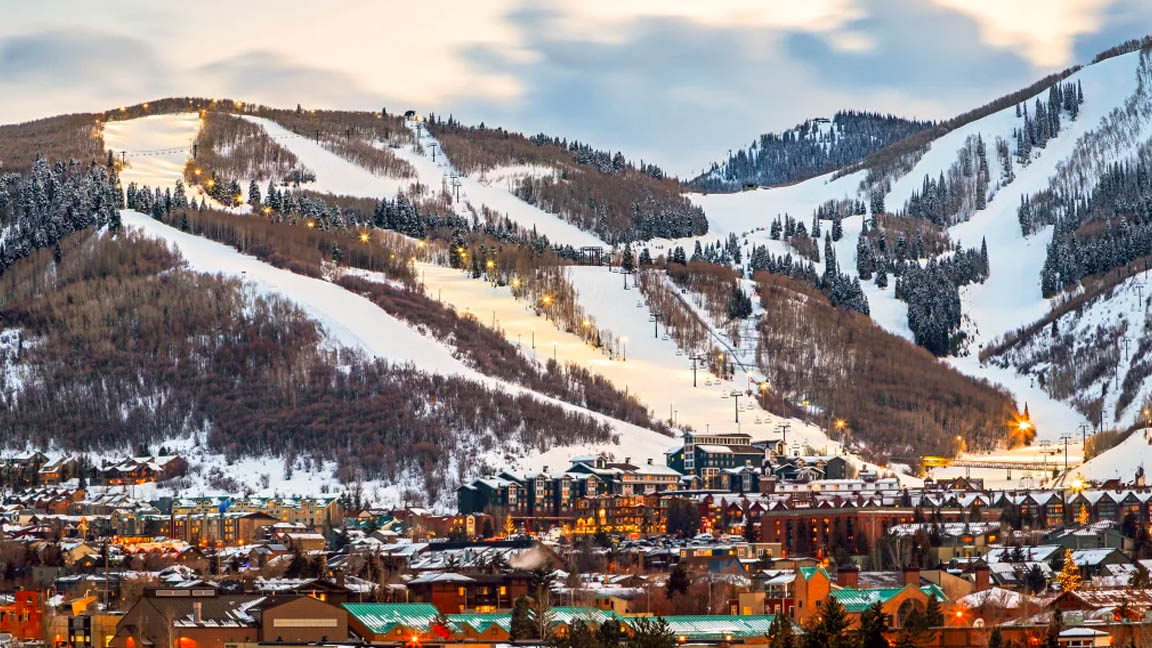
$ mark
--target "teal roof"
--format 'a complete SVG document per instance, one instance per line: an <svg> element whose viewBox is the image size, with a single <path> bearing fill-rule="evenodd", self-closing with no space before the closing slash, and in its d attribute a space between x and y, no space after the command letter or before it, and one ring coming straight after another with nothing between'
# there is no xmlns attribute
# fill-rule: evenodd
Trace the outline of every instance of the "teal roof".
<svg viewBox="0 0 1152 648"><path fill-rule="evenodd" d="M402 626L425 631L438 614L437 607L428 603L346 603L342 606L373 634L387 634L397 626Z"/></svg>
<svg viewBox="0 0 1152 648"><path fill-rule="evenodd" d="M625 622L624 618L612 611L603 610L593 607L561 607L552 607L549 612L553 623L569 625L577 621L599 625L610 620Z"/></svg>
<svg viewBox="0 0 1152 648"><path fill-rule="evenodd" d="M453 632L460 633L465 625L477 632L484 633L494 624L506 632L511 632L511 613L472 613L470 614L456 614L446 615Z"/></svg>
<svg viewBox="0 0 1152 648"><path fill-rule="evenodd" d="M700 615L696 616L669 616L664 618L672 632L678 636L682 635L691 640L723 640L728 635L737 638L759 637L767 635L776 615L757 615L741 616L719 615Z"/></svg>
<svg viewBox="0 0 1152 648"><path fill-rule="evenodd" d="M803 576L804 580L810 580L813 575L818 572L823 573L823 575L830 580L833 580L826 570L821 565L816 567L800 567L799 570Z"/></svg>
<svg viewBox="0 0 1152 648"><path fill-rule="evenodd" d="M852 588L834 589L830 593L832 597L845 607L848 612L853 613L862 612L876 602L884 603L905 590L907 586L898 588L884 588L856 589ZM928 596L935 597L940 601L947 601L947 598L941 589L934 583L919 589Z"/></svg>

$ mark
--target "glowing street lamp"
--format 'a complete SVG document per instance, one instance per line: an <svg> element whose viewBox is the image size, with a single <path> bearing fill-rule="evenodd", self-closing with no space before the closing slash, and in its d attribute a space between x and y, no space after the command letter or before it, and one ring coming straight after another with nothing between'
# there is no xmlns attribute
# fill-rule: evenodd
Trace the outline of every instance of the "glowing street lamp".
<svg viewBox="0 0 1152 648"><path fill-rule="evenodd" d="M359 234L359 240L364 243L368 242L370 237L368 233L367 232L363 232Z"/></svg>
<svg viewBox="0 0 1152 648"><path fill-rule="evenodd" d="M215 182L213 179L209 179L206 184L207 184L207 187L211 189L215 186Z"/></svg>
<svg viewBox="0 0 1152 648"><path fill-rule="evenodd" d="M261 209L265 215L267 215L271 213L271 209L269 206L265 206Z"/></svg>
<svg viewBox="0 0 1152 648"><path fill-rule="evenodd" d="M306 225L307 225L308 228L311 229L315 227L315 222L311 220L309 220Z"/></svg>
<svg viewBox="0 0 1152 648"><path fill-rule="evenodd" d="M195 168L193 172L195 176L200 176L202 172L203 171L199 168Z"/></svg>
<svg viewBox="0 0 1152 648"><path fill-rule="evenodd" d="M546 294L542 297L541 301L545 306L549 305L552 301L552 296Z"/></svg>

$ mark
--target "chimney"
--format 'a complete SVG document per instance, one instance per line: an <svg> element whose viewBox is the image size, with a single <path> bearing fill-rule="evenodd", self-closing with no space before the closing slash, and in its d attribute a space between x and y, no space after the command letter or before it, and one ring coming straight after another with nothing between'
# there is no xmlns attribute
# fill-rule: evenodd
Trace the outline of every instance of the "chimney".
<svg viewBox="0 0 1152 648"><path fill-rule="evenodd" d="M919 588L920 584L920 571L918 567L912 566L903 568L903 583L905 586L910 585Z"/></svg>
<svg viewBox="0 0 1152 648"><path fill-rule="evenodd" d="M630 465L631 463L631 457L625 457L624 463Z"/></svg>
<svg viewBox="0 0 1152 648"><path fill-rule="evenodd" d="M345 571L341 568L337 569L333 570L333 574L335 583L338 587L345 587Z"/></svg>
<svg viewBox="0 0 1152 648"><path fill-rule="evenodd" d="M844 588L850 588L857 589L859 580L859 569L854 565L850 564L837 567L836 578L837 584Z"/></svg>
<svg viewBox="0 0 1152 648"><path fill-rule="evenodd" d="M549 466L544 464L542 472L545 474L548 474L549 472Z"/></svg>
<svg viewBox="0 0 1152 648"><path fill-rule="evenodd" d="M203 622L202 611L202 601L194 601L193 604L193 612L194 622L198 625Z"/></svg>
<svg viewBox="0 0 1152 648"><path fill-rule="evenodd" d="M649 465L649 466L653 465L653 458L649 457L648 459L647 457L647 465Z"/></svg>
<svg viewBox="0 0 1152 648"><path fill-rule="evenodd" d="M990 588L990 569L988 565L983 563L981 563L974 566L975 580L975 591L979 592L987 590Z"/></svg>

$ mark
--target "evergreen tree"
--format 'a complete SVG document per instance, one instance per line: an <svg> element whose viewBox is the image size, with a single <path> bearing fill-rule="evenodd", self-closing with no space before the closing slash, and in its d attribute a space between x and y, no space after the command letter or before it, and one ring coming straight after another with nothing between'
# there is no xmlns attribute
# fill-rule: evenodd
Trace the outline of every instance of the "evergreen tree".
<svg viewBox="0 0 1152 648"><path fill-rule="evenodd" d="M532 602L527 596L520 596L514 602L510 626L510 640L515 641L530 639L537 639L540 637L535 636L536 627L532 617Z"/></svg>
<svg viewBox="0 0 1152 648"><path fill-rule="evenodd" d="M628 621L632 629L632 638L627 642L630 648L675 648L677 644L675 635L664 618L660 617L634 617Z"/></svg>
<svg viewBox="0 0 1152 648"><path fill-rule="evenodd" d="M741 289L738 282L734 282L732 286L732 291L730 296L728 310L729 318L733 320L749 318L753 311L751 300Z"/></svg>
<svg viewBox="0 0 1152 648"><path fill-rule="evenodd" d="M635 263L632 249L630 244L626 244L624 249L621 262L621 268L626 272L633 272L635 269Z"/></svg>
<svg viewBox="0 0 1152 648"><path fill-rule="evenodd" d="M1066 548L1063 557L1063 563L1055 579L1060 588L1061 592L1073 591L1079 588L1082 582L1080 572L1073 558L1071 550Z"/></svg>
<svg viewBox="0 0 1152 648"><path fill-rule="evenodd" d="M253 210L257 210L261 204L261 195L260 190L255 180L251 180L248 192L248 203L252 208Z"/></svg>
<svg viewBox="0 0 1152 648"><path fill-rule="evenodd" d="M769 637L768 648L796 648L796 643L791 621L787 619L785 614L776 614L773 619L769 627L768 636Z"/></svg>
<svg viewBox="0 0 1152 648"><path fill-rule="evenodd" d="M833 218L832 225L832 231L831 235L833 241L839 241L843 237L842 218L838 215Z"/></svg>
<svg viewBox="0 0 1152 648"><path fill-rule="evenodd" d="M686 569L682 563L678 562L673 568L666 584L666 589L670 595L684 595L688 592L691 582Z"/></svg>
<svg viewBox="0 0 1152 648"><path fill-rule="evenodd" d="M889 629L886 615L880 602L876 602L860 614L860 626L856 634L858 648L890 648L886 635Z"/></svg>

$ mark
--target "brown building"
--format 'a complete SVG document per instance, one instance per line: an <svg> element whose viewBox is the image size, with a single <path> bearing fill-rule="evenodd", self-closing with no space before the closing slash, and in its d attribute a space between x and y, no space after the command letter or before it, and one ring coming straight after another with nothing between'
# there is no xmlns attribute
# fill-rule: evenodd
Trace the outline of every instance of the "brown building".
<svg viewBox="0 0 1152 648"><path fill-rule="evenodd" d="M265 598L257 595L222 595L212 588L167 588L146 590L145 595L126 612L109 644L111 648L222 648L227 644L259 641L259 629L252 615L256 607Z"/></svg>
<svg viewBox="0 0 1152 648"><path fill-rule="evenodd" d="M420 576L408 583L411 602L431 603L443 614L454 614L468 612L492 612L511 609L516 598L528 595L530 574L526 572L513 572L504 574L479 574L437 573Z"/></svg>
<svg viewBox="0 0 1152 648"><path fill-rule="evenodd" d="M761 515L761 541L781 543L786 557L794 555L823 557L826 548L833 546L842 547L851 552L865 553L890 531L894 525L912 523L915 518L915 508L862 507L841 507L780 508L764 511ZM939 520L944 521L967 521L967 512L960 509L939 509Z"/></svg>
<svg viewBox="0 0 1152 648"><path fill-rule="evenodd" d="M158 588L146 590L144 596L123 615L108 645L113 648L224 648L225 644L267 642L295 643L325 641L344 641L349 638L347 610L310 596L263 596L256 594L230 595L220 594L213 588Z"/></svg>
<svg viewBox="0 0 1152 648"><path fill-rule="evenodd" d="M260 605L255 615L260 628L260 641L265 642L281 642L290 643L344 641L349 638L348 621L348 614L345 609L309 596L269 599Z"/></svg>

